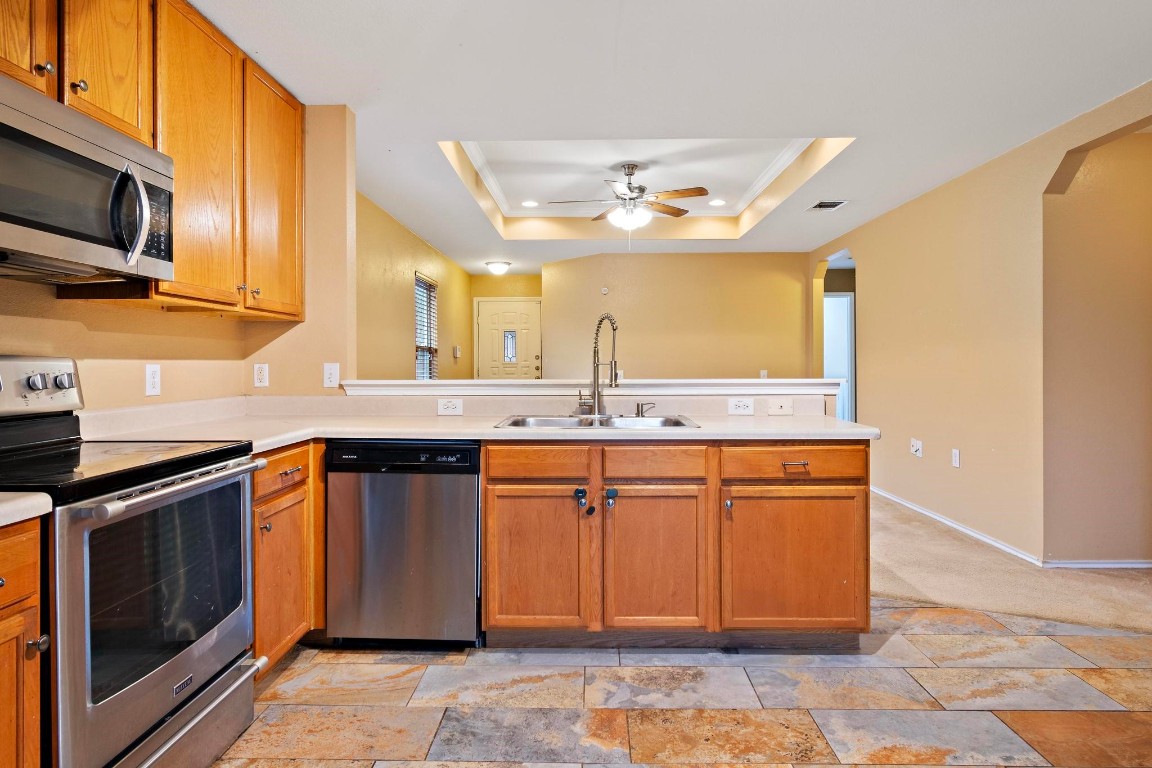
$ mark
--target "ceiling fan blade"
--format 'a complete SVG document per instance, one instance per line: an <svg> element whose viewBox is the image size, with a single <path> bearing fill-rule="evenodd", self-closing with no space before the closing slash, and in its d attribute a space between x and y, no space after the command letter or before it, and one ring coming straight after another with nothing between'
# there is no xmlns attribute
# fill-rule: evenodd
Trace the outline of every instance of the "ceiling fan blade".
<svg viewBox="0 0 1152 768"><path fill-rule="evenodd" d="M615 206L604 211L592 219L592 221L597 221L605 219L618 206Z"/></svg>
<svg viewBox="0 0 1152 768"><path fill-rule="evenodd" d="M656 212L675 217L680 217L690 212L685 209L656 202L649 202L644 205Z"/></svg>
<svg viewBox="0 0 1152 768"><path fill-rule="evenodd" d="M646 194L644 199L658 201L663 200L692 197L705 196L710 192L704 187L687 188Z"/></svg>
<svg viewBox="0 0 1152 768"><path fill-rule="evenodd" d="M605 183L609 185L612 189L614 194L625 198L633 194L626 183L613 180L605 180Z"/></svg>
<svg viewBox="0 0 1152 768"><path fill-rule="evenodd" d="M548 201L548 204L559 204L582 203L588 203L607 204L616 203L616 200L563 200L561 201Z"/></svg>

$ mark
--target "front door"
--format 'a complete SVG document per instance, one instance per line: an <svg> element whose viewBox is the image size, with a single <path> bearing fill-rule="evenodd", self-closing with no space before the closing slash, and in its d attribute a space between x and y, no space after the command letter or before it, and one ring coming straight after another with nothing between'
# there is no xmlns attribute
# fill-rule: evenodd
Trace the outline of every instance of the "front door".
<svg viewBox="0 0 1152 768"><path fill-rule="evenodd" d="M540 298L486 298L476 300L476 376L480 379L538 379L542 378L541 363Z"/></svg>

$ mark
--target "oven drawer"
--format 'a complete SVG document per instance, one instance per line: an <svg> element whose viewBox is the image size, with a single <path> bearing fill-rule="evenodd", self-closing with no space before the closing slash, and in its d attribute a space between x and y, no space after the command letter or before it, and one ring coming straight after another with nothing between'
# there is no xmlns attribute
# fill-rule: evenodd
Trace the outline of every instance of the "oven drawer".
<svg viewBox="0 0 1152 768"><path fill-rule="evenodd" d="M0 608L37 594L39 587L40 519L33 519L0 528Z"/></svg>
<svg viewBox="0 0 1152 768"><path fill-rule="evenodd" d="M310 473L310 446L306 443L260 455L268 461L267 466L254 474L253 489L253 498L258 500L306 481Z"/></svg>

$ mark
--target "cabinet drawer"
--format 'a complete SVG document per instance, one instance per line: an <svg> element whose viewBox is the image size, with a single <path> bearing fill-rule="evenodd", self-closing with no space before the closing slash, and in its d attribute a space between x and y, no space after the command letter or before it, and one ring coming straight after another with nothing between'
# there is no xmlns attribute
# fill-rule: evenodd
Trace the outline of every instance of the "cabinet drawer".
<svg viewBox="0 0 1152 768"><path fill-rule="evenodd" d="M796 446L726 447L721 449L721 479L764 480L867 479L867 449L863 446Z"/></svg>
<svg viewBox="0 0 1152 768"><path fill-rule="evenodd" d="M255 473L253 495L256 500L307 480L310 472L309 446L305 444L290 447L284 450L260 455L268 461L267 467Z"/></svg>
<svg viewBox="0 0 1152 768"><path fill-rule="evenodd" d="M592 452L591 446L541 445L537 446L491 446L487 448L486 461L486 474L488 478L566 478L581 479L590 477Z"/></svg>
<svg viewBox="0 0 1152 768"><path fill-rule="evenodd" d="M605 478L629 478L650 479L673 478L701 478L706 476L706 446L605 446L604 451L604 467L603 474Z"/></svg>
<svg viewBox="0 0 1152 768"><path fill-rule="evenodd" d="M0 607L6 606L38 593L40 579L39 562L40 523L37 518L19 523L0 528L0 578L4 584L0 589Z"/></svg>

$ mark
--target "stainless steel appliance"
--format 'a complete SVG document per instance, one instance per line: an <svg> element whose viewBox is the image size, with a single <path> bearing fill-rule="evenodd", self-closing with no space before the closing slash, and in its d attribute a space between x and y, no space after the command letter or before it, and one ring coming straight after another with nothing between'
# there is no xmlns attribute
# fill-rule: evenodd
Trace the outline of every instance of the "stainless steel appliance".
<svg viewBox="0 0 1152 768"><path fill-rule="evenodd" d="M0 356L0 491L36 491L51 494L55 510L45 521L51 548L49 559L52 716L58 765L74 768L210 765L253 719L252 677L260 665L251 661L251 473L256 467L248 442L105 442L81 440L75 413L83 405L74 363L67 359Z"/></svg>
<svg viewBox="0 0 1152 768"><path fill-rule="evenodd" d="M170 234L174 162L168 157L9 78L0 78L0 276L55 283L119 280L133 277L172 280L173 258Z"/></svg>
<svg viewBox="0 0 1152 768"><path fill-rule="evenodd" d="M327 634L333 638L461 641L478 641L479 444L466 442L334 441L328 442L327 617Z"/></svg>

